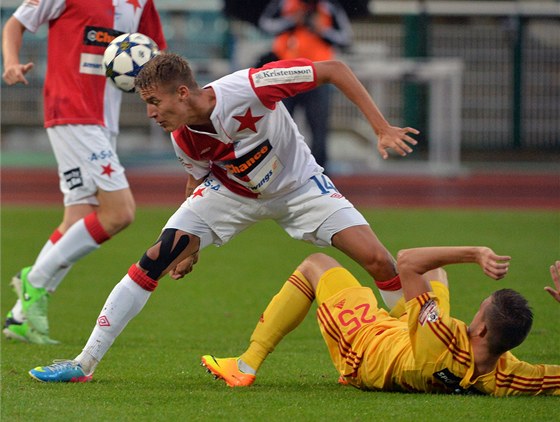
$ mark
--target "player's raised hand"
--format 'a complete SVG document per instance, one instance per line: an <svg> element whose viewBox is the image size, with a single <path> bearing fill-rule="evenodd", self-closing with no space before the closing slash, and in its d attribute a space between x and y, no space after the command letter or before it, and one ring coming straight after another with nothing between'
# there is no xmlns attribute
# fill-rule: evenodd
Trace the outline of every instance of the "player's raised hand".
<svg viewBox="0 0 560 422"><path fill-rule="evenodd" d="M556 301L560 302L560 261L556 261L555 264L550 266L550 272L555 288L547 286L546 285L545 289Z"/></svg>
<svg viewBox="0 0 560 422"><path fill-rule="evenodd" d="M509 269L509 262L512 258L509 256L502 256L498 255L491 249L487 247L480 247L479 250L477 262L481 267L486 275L496 280L501 279L505 277Z"/></svg>
<svg viewBox="0 0 560 422"><path fill-rule="evenodd" d="M26 74L34 67L34 63L30 62L25 64L19 64L9 65L5 67L5 70L2 76L4 81L9 85L13 85L17 83L22 83L28 85L29 83L25 77L25 73Z"/></svg>
<svg viewBox="0 0 560 422"><path fill-rule="evenodd" d="M403 128L392 126L388 126L377 133L378 138L377 149L383 159L387 159L389 156L387 149L392 149L401 156L405 156L413 151L410 145L416 145L417 141L407 134L410 133L417 135L420 133L418 130L410 127Z"/></svg>

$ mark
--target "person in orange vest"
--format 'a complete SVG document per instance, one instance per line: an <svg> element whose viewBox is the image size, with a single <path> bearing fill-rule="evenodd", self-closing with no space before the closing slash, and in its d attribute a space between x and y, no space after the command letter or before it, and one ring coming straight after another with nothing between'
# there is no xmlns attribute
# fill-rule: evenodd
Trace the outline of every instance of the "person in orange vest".
<svg viewBox="0 0 560 422"><path fill-rule="evenodd" d="M330 60L334 58L336 48L346 48L350 45L352 36L351 24L346 13L340 4L334 0L272 0L265 9L259 20L259 27L266 32L275 36L272 47L272 54L270 58L285 59L306 58L316 61ZM328 150L327 141L329 126L330 104L330 86L324 85L313 90L284 100L284 104L292 116L296 108L300 106L304 108L305 116L311 131L312 139L311 150L317 162L328 171Z"/></svg>

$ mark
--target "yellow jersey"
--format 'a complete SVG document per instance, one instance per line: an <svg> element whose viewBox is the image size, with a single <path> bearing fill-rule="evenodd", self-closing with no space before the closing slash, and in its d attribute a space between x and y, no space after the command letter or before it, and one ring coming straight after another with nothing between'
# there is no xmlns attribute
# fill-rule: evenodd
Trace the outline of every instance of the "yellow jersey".
<svg viewBox="0 0 560 422"><path fill-rule="evenodd" d="M533 365L519 360L509 352L502 355L495 369L488 373L473 379L475 366L472 348L465 323L450 316L449 295L448 288L438 282L432 282L434 292L427 292L405 303L405 314L396 317L379 307L372 290L364 287L356 287L357 280L344 268L335 268L328 271L322 278L317 291L318 308L317 313L319 325L335 367L348 383L358 388L368 390L465 394L484 394L496 396L549 394L560 395L560 365ZM346 278L349 286L328 297L322 297L320 285L326 279L337 279L337 285Z"/></svg>

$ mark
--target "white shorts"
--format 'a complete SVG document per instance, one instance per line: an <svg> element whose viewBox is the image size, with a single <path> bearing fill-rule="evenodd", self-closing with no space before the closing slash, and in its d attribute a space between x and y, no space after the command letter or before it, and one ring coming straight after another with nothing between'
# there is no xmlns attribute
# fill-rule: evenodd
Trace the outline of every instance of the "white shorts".
<svg viewBox="0 0 560 422"><path fill-rule="evenodd" d="M124 172L124 168L120 163L116 150L116 135L106 128L98 125L62 125L47 128L47 133L57 162L60 182L60 189L64 196L64 205L89 204L98 205L96 194L98 190L111 191L126 189L129 185Z"/></svg>
<svg viewBox="0 0 560 422"><path fill-rule="evenodd" d="M304 240L319 246L329 246L333 235L346 228L359 225L369 225L365 219L344 196L338 192L328 177L324 175L313 176L304 186L284 195L268 199L247 198L234 193L221 184L218 180L211 177L207 178L181 206L167 222L164 228L175 228L195 235L201 238L201 249L211 244L223 245L236 235L260 220L274 219L293 239Z"/></svg>

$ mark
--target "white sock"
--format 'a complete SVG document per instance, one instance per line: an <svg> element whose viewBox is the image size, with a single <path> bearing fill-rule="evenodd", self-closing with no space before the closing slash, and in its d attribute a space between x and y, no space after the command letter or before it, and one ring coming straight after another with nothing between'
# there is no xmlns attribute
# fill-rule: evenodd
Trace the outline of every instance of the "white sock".
<svg viewBox="0 0 560 422"><path fill-rule="evenodd" d="M81 364L86 374L92 374L97 365L111 346L115 340L131 319L139 313L146 303L152 292L145 290L130 278L127 273L123 278L114 288L107 299L99 316L95 326L81 354L74 359Z"/></svg>
<svg viewBox="0 0 560 422"><path fill-rule="evenodd" d="M29 282L35 287L47 288L52 278L56 276L61 270L65 270L80 259L95 250L100 246L92 237L86 227L83 218L70 227L70 228L58 242L52 246L48 252L38 259L29 273L28 278ZM56 284L57 287L62 278Z"/></svg>
<svg viewBox="0 0 560 422"><path fill-rule="evenodd" d="M398 290L391 291L385 290L379 290L379 292L382 296L383 300L387 306L387 309L392 309L398 301L403 295L403 293L402 289L398 289Z"/></svg>

